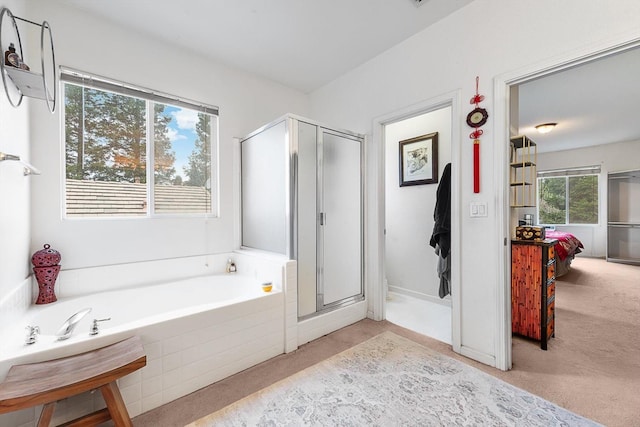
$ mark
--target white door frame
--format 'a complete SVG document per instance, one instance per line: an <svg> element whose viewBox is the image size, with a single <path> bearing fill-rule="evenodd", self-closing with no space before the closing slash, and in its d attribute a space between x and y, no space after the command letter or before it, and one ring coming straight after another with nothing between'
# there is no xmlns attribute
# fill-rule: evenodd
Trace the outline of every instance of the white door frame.
<svg viewBox="0 0 640 427"><path fill-rule="evenodd" d="M598 47L591 47L571 52L559 58L554 58L517 71L497 76L494 80L494 132L498 149L496 151L494 180L498 205L503 207L496 215L497 229L502 231L504 239L503 253L498 258L498 283L503 283L496 294L498 311L496 318L496 368L508 371L512 366L511 296L510 230L509 185L509 133L510 87L527 81L567 69L604 57L631 49L640 47L640 35L636 30L635 34L622 36L621 41L614 44L604 44Z"/></svg>
<svg viewBox="0 0 640 427"><path fill-rule="evenodd" d="M367 267L368 287L371 304L369 308L369 316L375 320L382 320L386 318L384 281L385 245L384 227L385 221L385 146L384 129L386 125L446 107L451 107L451 124L452 128L451 141L451 204L452 227L451 234L451 284L452 306L452 346L454 351L460 353L461 338L460 318L461 314L460 281L460 223L461 219L460 208L460 164L461 160L460 137L460 106L461 92L457 90L407 107L373 119L373 137L367 160L369 189L367 203L368 221L367 232L368 240Z"/></svg>

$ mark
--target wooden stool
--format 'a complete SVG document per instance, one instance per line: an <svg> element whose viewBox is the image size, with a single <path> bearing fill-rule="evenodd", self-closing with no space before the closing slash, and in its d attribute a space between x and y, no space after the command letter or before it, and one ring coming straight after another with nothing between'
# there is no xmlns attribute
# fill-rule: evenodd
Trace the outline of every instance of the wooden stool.
<svg viewBox="0 0 640 427"><path fill-rule="evenodd" d="M6 378L0 385L0 414L44 404L38 423L38 427L48 427L52 418L57 401L94 389L100 389L108 407L64 424L64 426L83 426L96 425L112 419L116 427L124 426L131 427L132 423L117 385L116 380L145 366L146 360L140 338L135 336L118 343L92 351L64 358L44 362L12 366Z"/></svg>

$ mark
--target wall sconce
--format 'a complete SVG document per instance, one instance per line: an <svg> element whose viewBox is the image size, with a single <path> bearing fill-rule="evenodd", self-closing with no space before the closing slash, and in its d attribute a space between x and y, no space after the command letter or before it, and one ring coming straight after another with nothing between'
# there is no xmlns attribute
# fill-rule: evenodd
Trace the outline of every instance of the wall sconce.
<svg viewBox="0 0 640 427"><path fill-rule="evenodd" d="M545 123L537 125L535 127L538 132L543 134L551 132L555 127L558 124L554 122L549 122L551 123Z"/></svg>

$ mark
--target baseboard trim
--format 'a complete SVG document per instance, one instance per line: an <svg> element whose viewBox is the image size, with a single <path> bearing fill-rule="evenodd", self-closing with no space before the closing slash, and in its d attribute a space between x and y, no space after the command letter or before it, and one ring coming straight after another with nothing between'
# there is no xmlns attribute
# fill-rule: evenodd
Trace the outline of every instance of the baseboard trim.
<svg viewBox="0 0 640 427"><path fill-rule="evenodd" d="M462 345L460 350L460 354L487 365L494 367L496 367L496 358L493 356L486 353L481 352L472 348Z"/></svg>
<svg viewBox="0 0 640 427"><path fill-rule="evenodd" d="M365 300L313 317L298 322L298 346L299 346L342 328L357 322L367 317L367 302Z"/></svg>
<svg viewBox="0 0 640 427"><path fill-rule="evenodd" d="M389 292L393 292L399 294L408 296L438 304L450 307L452 306L452 303L450 295L447 296L443 299L430 295L400 287L389 285L388 288Z"/></svg>

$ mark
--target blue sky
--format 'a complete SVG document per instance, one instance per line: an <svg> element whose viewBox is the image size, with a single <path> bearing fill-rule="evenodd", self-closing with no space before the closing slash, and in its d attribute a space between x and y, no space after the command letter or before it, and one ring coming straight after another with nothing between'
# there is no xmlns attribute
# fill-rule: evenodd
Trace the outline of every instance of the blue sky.
<svg viewBox="0 0 640 427"><path fill-rule="evenodd" d="M183 167L187 165L189 156L193 152L196 138L197 138L196 129L196 125L198 121L198 113L192 110L166 105L164 113L172 118L168 125L167 134L171 142L173 150L176 156L175 166L176 174L180 176L186 181L186 178Z"/></svg>

